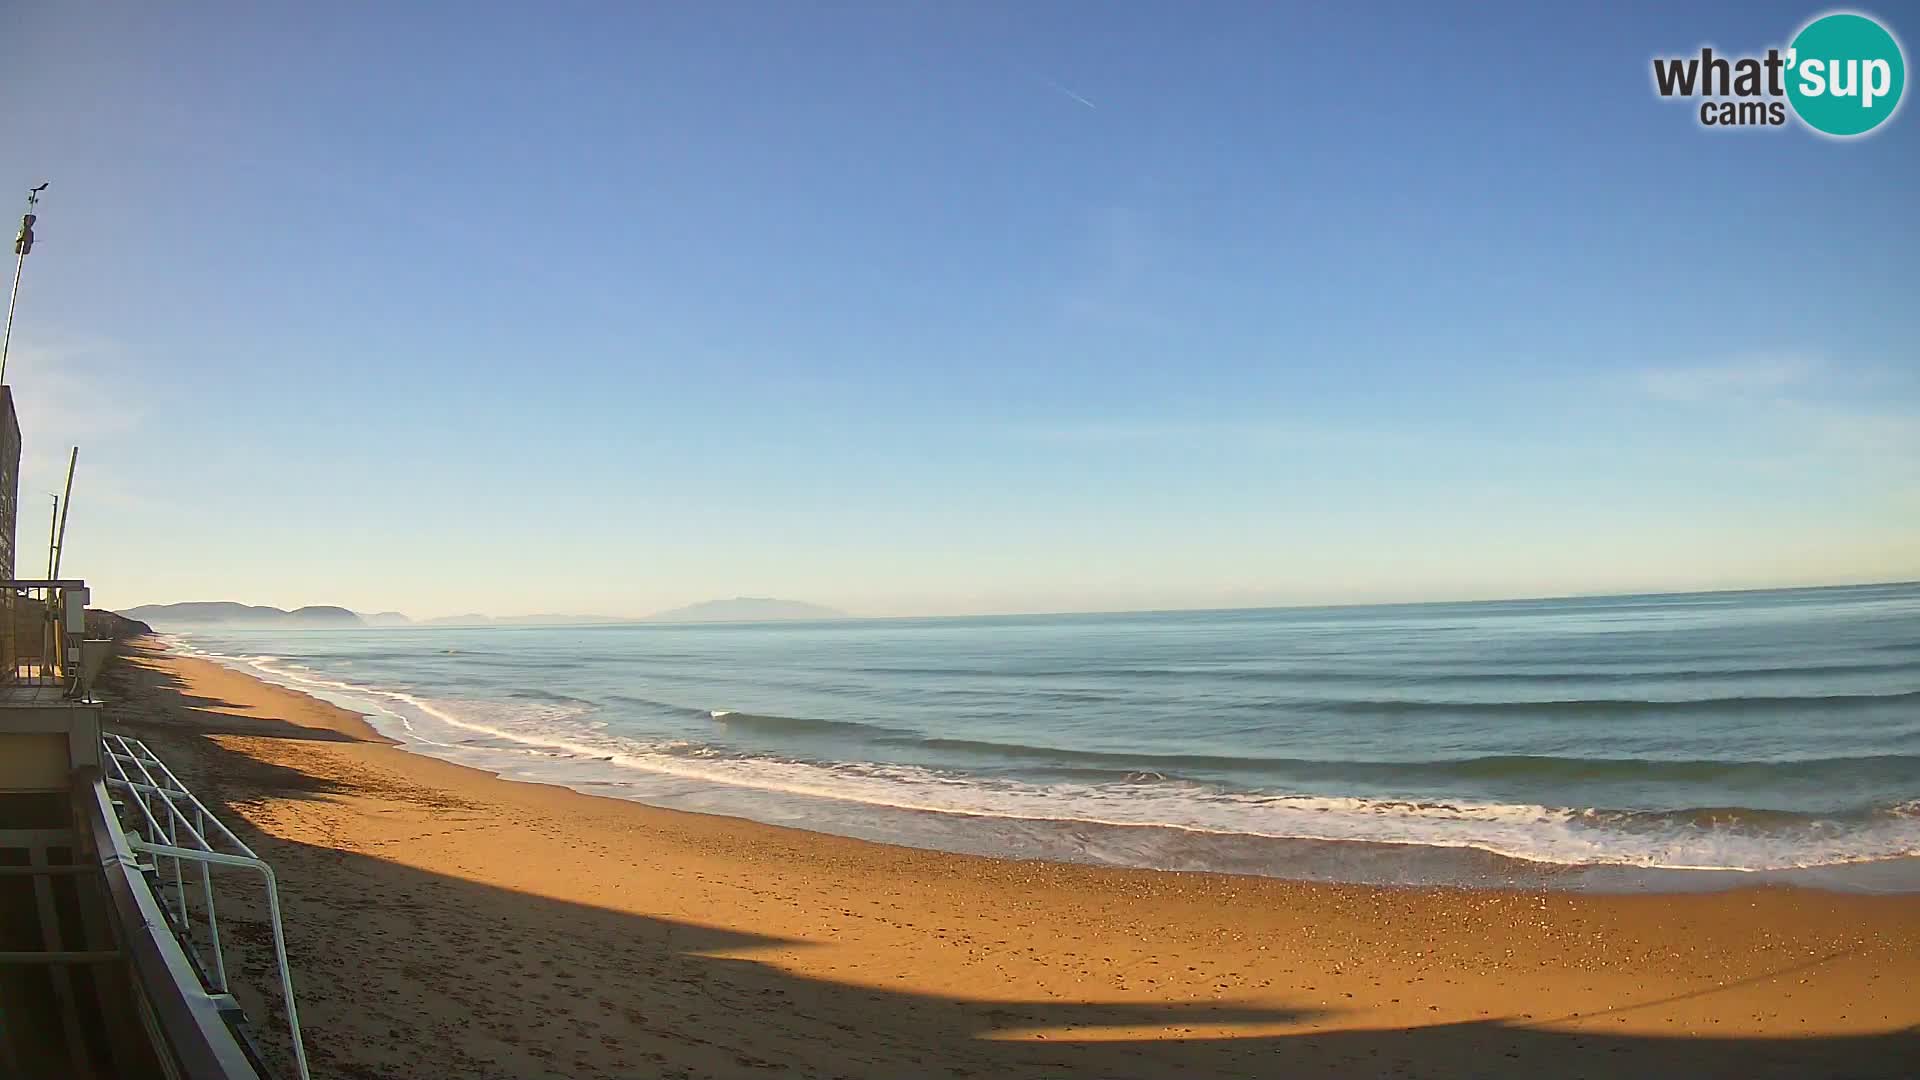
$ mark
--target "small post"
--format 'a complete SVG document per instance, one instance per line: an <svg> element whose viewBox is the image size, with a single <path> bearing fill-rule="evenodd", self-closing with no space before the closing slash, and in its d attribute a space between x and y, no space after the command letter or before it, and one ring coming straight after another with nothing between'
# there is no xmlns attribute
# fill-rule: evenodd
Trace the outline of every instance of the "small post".
<svg viewBox="0 0 1920 1080"><path fill-rule="evenodd" d="M39 676L43 681L50 676L59 647L58 614L54 606L55 600L54 591L50 585L41 589L42 626L41 643L42 653L39 662ZM51 581L55 562L55 549L61 501L59 496L49 493L53 501L50 522L48 564L48 576Z"/></svg>

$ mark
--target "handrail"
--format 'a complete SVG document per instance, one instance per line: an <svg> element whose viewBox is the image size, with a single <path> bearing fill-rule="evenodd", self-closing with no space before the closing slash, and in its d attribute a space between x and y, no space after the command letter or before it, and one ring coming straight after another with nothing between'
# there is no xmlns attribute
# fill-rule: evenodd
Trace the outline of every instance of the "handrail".
<svg viewBox="0 0 1920 1080"><path fill-rule="evenodd" d="M205 992L194 969L147 884L141 868L118 821L99 769L88 765L76 771L74 790L77 816L91 836L115 914L116 929L130 961L145 1008L140 1010L142 1021L159 1050L170 1055L179 1075L189 1080L260 1080L260 1073L226 1021L222 1001Z"/></svg>
<svg viewBox="0 0 1920 1080"><path fill-rule="evenodd" d="M120 734L102 733L103 757L110 771L106 784L127 792L152 835L130 837L128 843L133 850L172 861L172 913L186 946L192 948L192 928L182 861L197 863L214 967L212 991L224 995L229 991L210 871L215 866L251 869L263 877L278 976L299 1080L310 1080L286 950L281 907L274 870L212 813L143 742ZM209 838L233 849L218 851Z"/></svg>

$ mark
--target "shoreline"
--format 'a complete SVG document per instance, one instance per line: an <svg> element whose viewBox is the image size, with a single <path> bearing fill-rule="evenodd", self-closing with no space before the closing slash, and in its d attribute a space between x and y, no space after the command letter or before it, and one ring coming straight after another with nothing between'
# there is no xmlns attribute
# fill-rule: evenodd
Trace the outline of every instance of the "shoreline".
<svg viewBox="0 0 1920 1080"><path fill-rule="evenodd" d="M453 717L408 693L280 670L263 662L277 657L222 656L168 635L153 635L163 647L355 714L360 729L418 755L472 768L511 782L539 784L661 809L724 817L913 849L1010 859L1312 882L1404 887L1440 886L1513 890L1548 889L1609 894L1715 892L1772 884L1860 894L1920 894L1920 855L1760 869L1705 865L1565 861L1510 853L1490 844L1228 831L1175 824L944 809L682 778L675 773L603 765L595 751L562 742L576 760L543 759L548 743L528 742L518 751L503 747L516 736ZM470 730L472 738L443 742L417 732L416 723ZM384 729L368 723L378 715L388 719Z"/></svg>
<svg viewBox="0 0 1920 1080"><path fill-rule="evenodd" d="M1768 886L1705 894L1607 895L1548 891L1342 885L976 857L892 846L520 783L367 739L365 722L327 703L214 664L133 644L108 673L109 723L148 741L277 870L307 1042L320 1076L762 1076L768 1068L822 1076L977 1075L1166 1077L1284 1072L1442 1076L1903 1074L1920 1054L1920 1001L1903 990L1920 980L1920 899ZM269 964L245 907L221 915L234 923L243 1000L269 1047L277 1046Z"/></svg>

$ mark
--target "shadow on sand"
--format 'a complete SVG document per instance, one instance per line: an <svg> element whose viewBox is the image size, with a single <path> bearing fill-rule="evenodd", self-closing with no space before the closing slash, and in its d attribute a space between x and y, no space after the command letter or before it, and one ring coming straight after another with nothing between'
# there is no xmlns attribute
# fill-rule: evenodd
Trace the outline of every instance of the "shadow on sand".
<svg viewBox="0 0 1920 1080"><path fill-rule="evenodd" d="M1407 1028L1179 1038L1183 1026L1339 1023L1338 1010L1249 1008L1228 1002L1120 1004L1061 1001L987 1001L931 996L798 976L762 959L808 944L542 898L261 833L231 807L259 799L324 798L340 786L224 749L207 732L321 740L338 736L247 716L232 703L188 695L167 671L136 663L115 663L105 682L108 699L145 698L139 709L109 705L109 723L151 743L280 874L299 1003L316 1076L357 1078L658 1076L997 1077L1405 1076L1416 1077L1920 1077L1920 1029L1873 1037L1755 1038L1613 1036L1488 1021ZM238 888L221 916L249 992L242 995L268 1047L287 1052L260 906ZM1145 1040L1120 1029L1170 1027L1176 1036ZM302 883L325 880L331 888L303 890Z"/></svg>

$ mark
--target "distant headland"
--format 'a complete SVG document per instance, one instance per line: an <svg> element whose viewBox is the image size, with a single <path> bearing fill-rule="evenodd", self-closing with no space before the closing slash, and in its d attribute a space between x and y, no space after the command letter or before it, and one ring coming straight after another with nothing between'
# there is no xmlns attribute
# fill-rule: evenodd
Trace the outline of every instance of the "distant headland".
<svg viewBox="0 0 1920 1080"><path fill-rule="evenodd" d="M254 628L382 628L405 627L571 625L634 622L731 622L782 621L847 618L845 612L812 603L772 598L741 597L696 603L638 618L629 616L544 614L498 617L475 613L416 620L396 611L361 613L339 606L318 605L289 609L222 601L144 605L123 610L119 614L160 628L221 627Z"/></svg>

